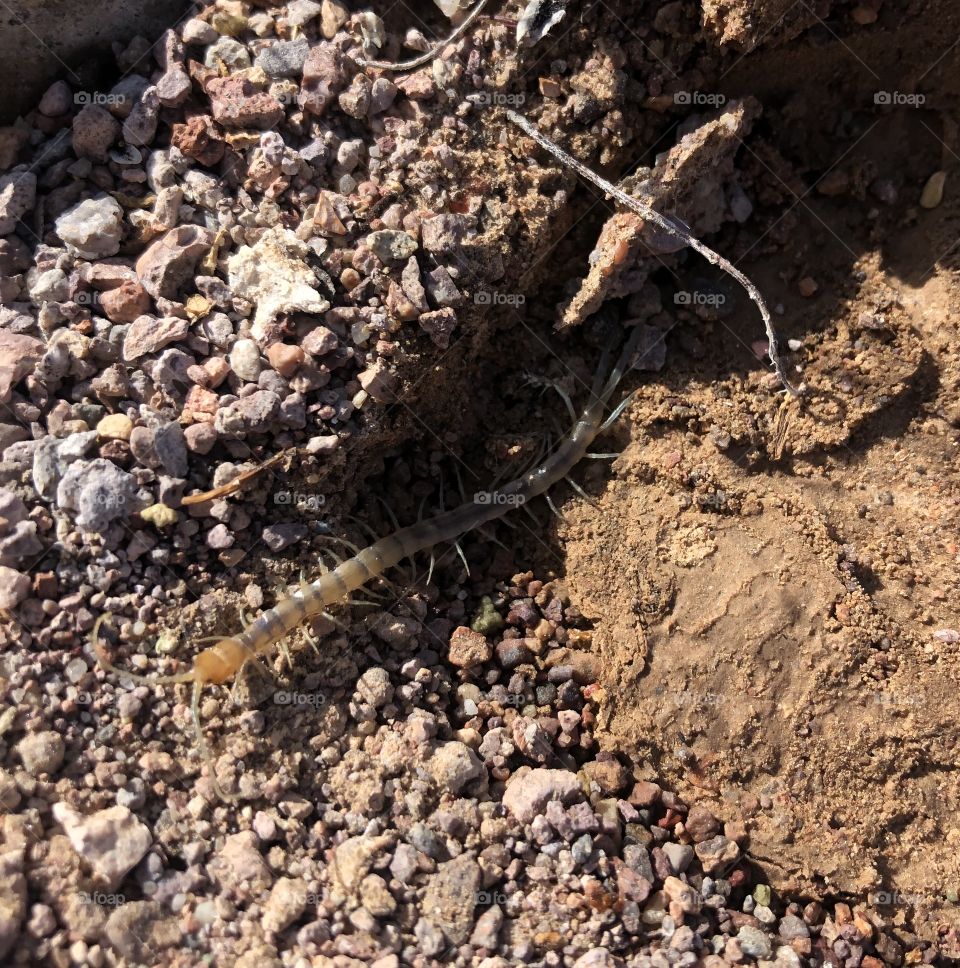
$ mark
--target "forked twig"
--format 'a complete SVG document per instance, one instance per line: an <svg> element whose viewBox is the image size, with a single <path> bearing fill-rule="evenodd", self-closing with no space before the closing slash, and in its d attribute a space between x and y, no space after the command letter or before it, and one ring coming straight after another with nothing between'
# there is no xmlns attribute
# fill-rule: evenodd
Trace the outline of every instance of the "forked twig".
<svg viewBox="0 0 960 968"><path fill-rule="evenodd" d="M780 381L786 390L793 395L799 395L799 391L790 383L779 355L776 335L768 309L758 289L746 276L726 259L665 217L594 172L569 154L544 135L526 118L511 110L506 110L507 117L556 159L604 191L645 220L651 222L679 239L702 255L712 264L716 265L739 282L760 311L768 340L768 355Z"/></svg>
<svg viewBox="0 0 960 968"><path fill-rule="evenodd" d="M458 39L476 19L482 11L488 0L479 0L463 21L448 37L434 45L428 51L409 60L400 62L369 60L357 58L356 62L359 66L394 71L412 70L429 62L448 44Z"/></svg>

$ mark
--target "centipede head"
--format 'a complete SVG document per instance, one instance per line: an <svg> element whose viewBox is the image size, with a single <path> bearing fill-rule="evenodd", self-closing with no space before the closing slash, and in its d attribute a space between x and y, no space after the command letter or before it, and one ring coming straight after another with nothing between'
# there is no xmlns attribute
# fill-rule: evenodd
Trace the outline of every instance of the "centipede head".
<svg viewBox="0 0 960 968"><path fill-rule="evenodd" d="M223 684L235 674L250 656L250 652L233 638L226 637L216 641L214 645L202 651L195 657L193 673L197 682L202 683Z"/></svg>

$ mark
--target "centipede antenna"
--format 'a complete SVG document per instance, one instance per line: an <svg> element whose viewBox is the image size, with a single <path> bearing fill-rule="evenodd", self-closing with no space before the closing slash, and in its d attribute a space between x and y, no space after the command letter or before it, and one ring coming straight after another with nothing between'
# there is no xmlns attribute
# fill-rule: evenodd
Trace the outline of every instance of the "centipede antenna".
<svg viewBox="0 0 960 968"><path fill-rule="evenodd" d="M316 539L342 545L347 548L355 555L360 553L360 548L355 544L347 539L341 537L330 535L317 535Z"/></svg>
<svg viewBox="0 0 960 968"><path fill-rule="evenodd" d="M594 172L540 132L536 126L520 114L508 109L506 113L507 117L557 160L583 177L638 215L646 222L651 222L680 240L740 283L759 310L768 340L768 356L783 387L792 395L798 395L798 391L790 383L778 351L777 337L769 312L761 293L748 277L717 252L698 240L676 219L668 218Z"/></svg>
<svg viewBox="0 0 960 968"><path fill-rule="evenodd" d="M594 507L599 507L598 503L575 481L569 477L566 479L571 488L588 503Z"/></svg>
<svg viewBox="0 0 960 968"><path fill-rule="evenodd" d="M427 498L425 495L421 500L418 510L417 515L417 522L423 520L423 512L426 505Z"/></svg>
<svg viewBox="0 0 960 968"><path fill-rule="evenodd" d="M594 459L599 460L604 459L614 459L622 455L620 453L613 452L609 453L585 453L584 457L588 459Z"/></svg>
<svg viewBox="0 0 960 968"><path fill-rule="evenodd" d="M460 496L462 500L466 500L466 494L460 469L458 464L454 463L453 467L456 478Z"/></svg>
<svg viewBox="0 0 960 968"><path fill-rule="evenodd" d="M208 769L214 790L221 799L228 802L237 801L238 795L230 794L223 790L217 777L214 758L207 743L201 726L199 702L202 687L202 683L198 680L194 680L194 686L192 694L191 711L198 749Z"/></svg>
<svg viewBox="0 0 960 968"><path fill-rule="evenodd" d="M383 507L395 530L400 531L401 527L398 520L389 505L379 494L376 498Z"/></svg>
<svg viewBox="0 0 960 968"><path fill-rule="evenodd" d="M455 541L454 546L464 566L467 577L470 577L471 573L466 558L459 541Z"/></svg>
<svg viewBox="0 0 960 968"><path fill-rule="evenodd" d="M377 541L379 537L375 531L370 526L353 515L347 515L343 520L347 523L351 524L363 533L373 541Z"/></svg>
<svg viewBox="0 0 960 968"><path fill-rule="evenodd" d="M144 676L119 668L109 661L100 641L99 632L103 623L112 617L111 613L104 613L96 620L91 633L91 645L98 661L102 668L120 677L124 677L135 682L151 685L181 684L196 681L192 670L186 673L167 676Z"/></svg>
<svg viewBox="0 0 960 968"><path fill-rule="evenodd" d="M575 422L578 418L578 414L568 393L557 382L547 379L535 379L534 382L537 383L545 389L552 389L559 395L566 408L571 420Z"/></svg>
<svg viewBox="0 0 960 968"><path fill-rule="evenodd" d="M544 497L549 507L559 520L566 523L566 519L562 513L558 510L549 494L544 493Z"/></svg>
<svg viewBox="0 0 960 968"><path fill-rule="evenodd" d="M639 387L630 393L620 402L603 422L600 426L598 433L606 431L622 414L639 393Z"/></svg>

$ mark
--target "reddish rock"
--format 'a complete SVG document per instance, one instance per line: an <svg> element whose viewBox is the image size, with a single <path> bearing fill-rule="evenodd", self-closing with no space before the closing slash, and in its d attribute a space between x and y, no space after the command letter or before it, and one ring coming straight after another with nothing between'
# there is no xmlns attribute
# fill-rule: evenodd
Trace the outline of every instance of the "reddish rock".
<svg viewBox="0 0 960 968"><path fill-rule="evenodd" d="M211 100L211 108L214 119L225 127L232 128L251 128L265 130L276 126L284 117L284 106L271 95L257 89L251 81L241 77L220 77L209 80L205 89Z"/></svg>
<svg viewBox="0 0 960 968"><path fill-rule="evenodd" d="M202 165L211 166L218 164L224 156L226 145L216 124L210 115L193 115L184 123L173 124L171 139L173 145Z"/></svg>
<svg viewBox="0 0 960 968"><path fill-rule="evenodd" d="M462 668L471 668L490 660L494 651L484 635L462 626L455 629L451 635L448 658L452 665Z"/></svg>
<svg viewBox="0 0 960 968"><path fill-rule="evenodd" d="M72 143L74 151L78 157L85 157L97 161L105 162L108 157L108 151L120 135L120 124L108 111L98 105L88 104L74 117L72 129Z"/></svg>
<svg viewBox="0 0 960 968"><path fill-rule="evenodd" d="M0 404L9 400L13 386L21 379L31 372L46 351L46 347L42 341L25 334L14 333L5 329L0 329Z"/></svg>
<svg viewBox="0 0 960 968"><path fill-rule="evenodd" d="M131 323L139 317L149 312L151 305L151 300L149 295L142 285L138 282L127 281L122 283L119 287L105 292L100 296L100 303L104 313L111 321L118 323Z"/></svg>
<svg viewBox="0 0 960 968"><path fill-rule="evenodd" d="M436 85L431 73L425 69L411 74L397 81L397 86L410 100L428 100L436 94Z"/></svg>
<svg viewBox="0 0 960 968"><path fill-rule="evenodd" d="M632 805L642 808L648 808L658 803L660 799L661 789L658 784L648 781L640 781L635 784L633 789L627 799Z"/></svg>
<svg viewBox="0 0 960 968"><path fill-rule="evenodd" d="M442 349L447 349L450 344L451 336L457 324L456 312L451 308L447 307L439 310L423 313L419 318L419 323L422 329L428 334L435 345Z"/></svg>
<svg viewBox="0 0 960 968"><path fill-rule="evenodd" d="M306 113L318 116L323 115L332 101L349 82L356 69L355 63L331 44L321 43L310 50L303 67L302 83L299 104Z"/></svg>
<svg viewBox="0 0 960 968"><path fill-rule="evenodd" d="M720 824L716 817L706 808L696 803L689 811L685 824L686 830L695 842L701 842L717 835L720 831Z"/></svg>
<svg viewBox="0 0 960 968"><path fill-rule="evenodd" d="M300 347L276 342L267 349L267 356L271 365L281 376L288 377L293 375L304 360L305 353Z"/></svg>
<svg viewBox="0 0 960 968"><path fill-rule="evenodd" d="M630 774L626 767L616 759L587 761L583 766L583 773L591 783L595 783L604 794L614 794L625 788L630 780Z"/></svg>
<svg viewBox="0 0 960 968"><path fill-rule="evenodd" d="M193 276L196 264L213 244L213 234L210 230L191 224L180 226L167 232L163 237L152 244L142 253L136 263L136 272L144 288L155 298L175 299L181 287Z"/></svg>

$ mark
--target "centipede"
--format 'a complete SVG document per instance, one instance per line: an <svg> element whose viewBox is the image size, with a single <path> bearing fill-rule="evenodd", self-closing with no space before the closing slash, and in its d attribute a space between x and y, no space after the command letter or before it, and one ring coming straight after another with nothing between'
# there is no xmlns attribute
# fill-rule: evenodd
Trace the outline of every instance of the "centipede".
<svg viewBox="0 0 960 968"><path fill-rule="evenodd" d="M172 675L139 675L118 667L109 660L101 634L101 625L111 617L108 612L99 617L91 632L91 646L102 669L119 677L151 686L192 684L191 717L199 753L206 764L215 793L224 801L235 801L239 796L224 790L218 779L211 750L206 741L200 715L200 699L205 686L227 684L247 662L265 656L296 628L320 616L336 622L330 608L353 603L352 595L407 559L479 529L523 504L546 493L569 475L584 458L595 455L588 453L596 437L605 430L624 412L634 394L629 394L608 413L609 404L639 348L643 327L635 327L627 337L612 369L609 364L617 347L609 341L601 353L587 401L578 413L565 390L553 385L563 398L573 422L569 431L540 463L496 490L501 500L485 502L468 501L409 526L398 529L355 553L311 582L302 581L299 588L262 613L237 635L214 638L214 644L197 653L188 672Z"/></svg>

